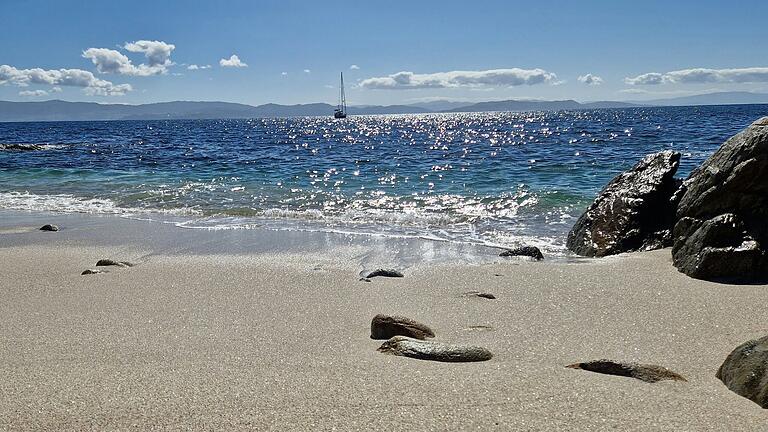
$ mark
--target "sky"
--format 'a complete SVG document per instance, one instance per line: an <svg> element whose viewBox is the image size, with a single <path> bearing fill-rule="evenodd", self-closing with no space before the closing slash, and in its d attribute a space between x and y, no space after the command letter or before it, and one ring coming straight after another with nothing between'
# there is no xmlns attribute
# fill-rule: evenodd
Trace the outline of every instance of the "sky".
<svg viewBox="0 0 768 432"><path fill-rule="evenodd" d="M179 100L205 100L257 104L337 103L340 72L344 73L348 104L406 104L436 100L479 101L508 99L645 100L721 91L768 92L768 24L768 1L510 1L242 1L50 1L0 0L0 100L28 101L55 99L135 104Z"/></svg>

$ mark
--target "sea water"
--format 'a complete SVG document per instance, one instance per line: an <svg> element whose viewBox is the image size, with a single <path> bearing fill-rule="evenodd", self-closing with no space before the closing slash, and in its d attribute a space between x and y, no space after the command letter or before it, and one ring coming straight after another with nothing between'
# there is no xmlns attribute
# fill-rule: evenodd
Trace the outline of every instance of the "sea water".
<svg viewBox="0 0 768 432"><path fill-rule="evenodd" d="M502 246L537 245L550 254L563 254L566 235L576 219L608 181L647 154L663 150L675 150L683 153L678 176L684 177L726 139L768 112L768 105L607 109L546 112L352 116L338 121L330 117L263 119L0 123L0 144L22 144L0 149L0 209L108 214L175 224L183 228L215 230L250 229L333 232L356 235L422 238L460 243Z"/></svg>

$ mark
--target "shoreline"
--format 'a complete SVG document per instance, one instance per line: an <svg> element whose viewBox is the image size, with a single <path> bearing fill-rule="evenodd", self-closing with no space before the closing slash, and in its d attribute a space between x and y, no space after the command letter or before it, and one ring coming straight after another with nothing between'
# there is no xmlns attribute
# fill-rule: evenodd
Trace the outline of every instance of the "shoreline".
<svg viewBox="0 0 768 432"><path fill-rule="evenodd" d="M140 222L115 223L114 218L71 217L56 234L35 231L44 223L57 223L50 215L35 215L23 223L5 218L0 223L0 296L0 372L4 377L0 402L0 430L226 429L231 430L467 430L750 430L768 420L766 410L728 390L714 375L728 353L744 341L765 335L768 324L761 307L768 299L766 285L726 285L691 279L672 268L668 249L589 260L580 263L503 260L473 264L425 260L408 268L404 279L374 278L369 284L358 280L360 245L320 242L318 247L288 250L244 240L234 245L242 254L205 241L205 234L168 231L175 242L163 249L155 246L169 239ZM448 364L384 355L375 350L383 342L369 339L371 318L378 313L405 315L434 328L437 341L484 346L494 354L493 359L482 363ZM603 358L661 365L683 375L688 382L647 382L565 368L569 364ZM79 275L101 258L136 261L139 265L94 275ZM473 289L494 293L495 301L463 295Z"/></svg>
<svg viewBox="0 0 768 432"><path fill-rule="evenodd" d="M202 255L220 254L229 255L272 254L329 254L336 257L342 249L344 259L353 261L366 270L386 266L404 268L426 264L439 264L478 265L496 262L525 260L527 257L503 258L498 255L507 248L500 246L427 238L420 236L400 236L384 234L349 233L330 230L277 229L272 227L262 227L215 229L180 226L174 221L165 221L150 217L146 218L111 214L65 213L45 211L0 210L0 248L6 245L43 244L63 240L77 244L101 246L129 246L145 250L145 254ZM579 263L591 259L569 255L546 255L542 264L553 262ZM33 236L25 235L36 231L45 223L58 224L62 230L52 236Z"/></svg>

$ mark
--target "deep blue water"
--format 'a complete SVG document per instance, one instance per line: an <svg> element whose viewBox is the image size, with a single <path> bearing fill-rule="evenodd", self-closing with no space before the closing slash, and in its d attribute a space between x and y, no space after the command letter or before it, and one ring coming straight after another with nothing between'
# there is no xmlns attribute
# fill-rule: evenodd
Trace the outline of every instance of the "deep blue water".
<svg viewBox="0 0 768 432"><path fill-rule="evenodd" d="M45 149L33 151L0 151L0 208L125 214L130 217L157 218L187 227L305 229L427 237L458 241L512 245L528 241L555 252L561 249L569 227L607 181L646 154L670 148L683 153L679 176L684 176L729 137L768 112L768 105L736 106L644 108L549 112L424 115L356 116L341 120L318 118L227 120L0 123L0 143L43 144Z"/></svg>

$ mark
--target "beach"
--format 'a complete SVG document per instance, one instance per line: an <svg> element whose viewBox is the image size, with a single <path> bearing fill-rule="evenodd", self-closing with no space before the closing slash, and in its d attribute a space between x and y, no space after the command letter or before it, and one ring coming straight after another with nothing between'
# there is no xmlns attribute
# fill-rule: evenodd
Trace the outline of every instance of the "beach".
<svg viewBox="0 0 768 432"><path fill-rule="evenodd" d="M360 281L360 272L398 251L377 254L377 242L286 242L270 237L271 248L256 236L240 243L209 240L221 234L118 218L17 212L0 223L0 329L0 430L659 430L759 430L768 418L760 406L728 390L714 375L729 352L747 340L764 336L767 325L763 308L768 296L765 285L726 285L692 279L675 270L668 249L591 260L534 262L521 259L447 260L429 260L428 248L439 251L451 246L425 246L400 253L410 257L425 256L424 261L409 260L402 278L374 278L369 282ZM378 313L406 316L431 326L438 341L483 346L494 352L493 360L475 363L439 363L377 353L382 341L369 339L371 318ZM569 364L603 358L659 365L685 376L687 382L665 381L654 383L566 368ZM110 268L104 274L80 275L102 258L132 261L134 268ZM57 233L38 232L41 220L61 225ZM463 295L471 290L493 293L495 300Z"/></svg>

